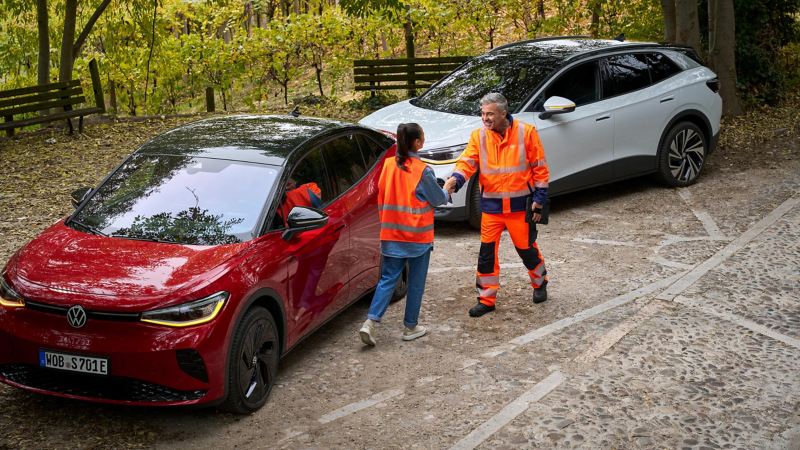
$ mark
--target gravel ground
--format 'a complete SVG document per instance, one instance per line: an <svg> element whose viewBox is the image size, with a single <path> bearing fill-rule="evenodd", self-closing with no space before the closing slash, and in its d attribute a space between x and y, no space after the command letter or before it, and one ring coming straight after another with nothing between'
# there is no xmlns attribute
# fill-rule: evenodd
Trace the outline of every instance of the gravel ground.
<svg viewBox="0 0 800 450"><path fill-rule="evenodd" d="M369 299L362 299L301 344L283 360L278 382L266 407L251 416L240 417L209 410L123 408L50 398L0 385L0 448L446 448L456 445L466 448L792 448L800 447L800 277L800 205L792 207L745 242L741 236L778 207L800 196L800 132L797 107L749 116L767 118L756 136L747 117L728 123L720 149L710 159L700 182L686 189L666 189L645 177L559 198L554 204L550 224L540 232L540 245L551 274L550 301L533 306L526 275L507 235L501 243L502 282L497 311L477 320L465 313L474 302L474 267L480 234L460 224L437 223L437 238L421 318L431 334L411 343L400 341L402 306L391 307L378 331L378 347L364 349L355 332L366 314ZM76 187L94 184L139 142L188 118L92 125L83 136L69 137L49 131L0 142L0 157L6 170L0 181L0 210L7 219L0 224L0 260L6 260L15 249L69 211L68 193ZM666 294L688 270L700 276L672 298Z"/></svg>

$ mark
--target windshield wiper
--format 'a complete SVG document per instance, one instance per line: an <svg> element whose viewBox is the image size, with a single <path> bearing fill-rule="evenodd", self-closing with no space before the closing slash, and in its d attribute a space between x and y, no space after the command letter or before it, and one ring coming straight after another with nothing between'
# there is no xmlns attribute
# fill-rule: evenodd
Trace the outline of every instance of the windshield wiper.
<svg viewBox="0 0 800 450"><path fill-rule="evenodd" d="M99 230L92 226L84 223L76 219L73 218L69 220L69 224L74 224L79 226L89 232L89 233L105 237L108 237L108 235Z"/></svg>
<svg viewBox="0 0 800 450"><path fill-rule="evenodd" d="M114 233L109 236L111 237L115 237L127 239L132 240L152 242L163 243L174 244L178 242L165 240L157 238L140 237L136 237L123 234Z"/></svg>

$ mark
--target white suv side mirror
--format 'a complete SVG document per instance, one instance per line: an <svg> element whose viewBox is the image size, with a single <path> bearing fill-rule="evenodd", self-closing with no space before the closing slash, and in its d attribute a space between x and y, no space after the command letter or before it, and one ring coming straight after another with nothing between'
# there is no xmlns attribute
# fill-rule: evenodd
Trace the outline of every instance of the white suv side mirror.
<svg viewBox="0 0 800 450"><path fill-rule="evenodd" d="M565 98L557 96L552 96L546 100L543 106L545 111L539 114L539 119L547 119L556 114L561 114L571 112L575 110L576 106L574 102Z"/></svg>

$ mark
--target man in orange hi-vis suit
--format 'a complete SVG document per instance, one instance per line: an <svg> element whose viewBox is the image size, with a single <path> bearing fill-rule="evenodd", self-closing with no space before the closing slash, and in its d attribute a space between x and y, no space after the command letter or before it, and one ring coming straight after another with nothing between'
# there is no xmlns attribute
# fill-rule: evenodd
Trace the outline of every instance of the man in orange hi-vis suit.
<svg viewBox="0 0 800 450"><path fill-rule="evenodd" d="M478 303L468 311L471 317L479 317L494 310L499 283L498 245L502 231L507 229L516 249L528 271L533 289L533 303L540 303L546 300L548 279L543 258L536 242L536 224L541 218L541 208L547 200L549 175L543 148L535 127L513 119L509 113L507 100L500 93L489 93L480 100L483 127L472 132L467 147L457 163L452 177L446 181L445 188L450 192L460 189L469 178L478 171L481 190L481 243L477 267L476 284L478 295ZM526 207L529 203L533 207L532 223L526 222Z"/></svg>

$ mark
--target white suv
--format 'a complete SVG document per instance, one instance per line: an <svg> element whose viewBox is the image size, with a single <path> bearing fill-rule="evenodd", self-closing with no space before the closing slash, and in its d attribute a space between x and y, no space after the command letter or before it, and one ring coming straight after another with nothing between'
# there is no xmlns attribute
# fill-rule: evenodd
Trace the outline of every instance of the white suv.
<svg viewBox="0 0 800 450"><path fill-rule="evenodd" d="M385 107L362 119L362 125L393 132L399 123L417 122L425 129L426 143L419 156L434 169L438 178L448 179L469 138L470 131L481 126L479 99L488 92L501 92L508 100L513 118L536 126L544 147L550 170L550 197L557 195L640 175L656 172L669 186L686 186L696 180L709 153L713 150L718 137L722 104L716 74L700 63L692 50L686 47L647 43L635 43L574 37L562 37L523 41L496 48L467 62L416 98ZM468 220L473 227L480 224L480 196L476 175L467 187L453 195L453 203L436 209L436 218L446 220Z"/></svg>

